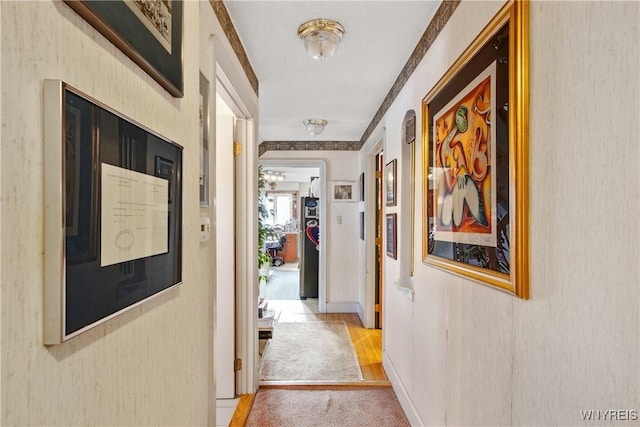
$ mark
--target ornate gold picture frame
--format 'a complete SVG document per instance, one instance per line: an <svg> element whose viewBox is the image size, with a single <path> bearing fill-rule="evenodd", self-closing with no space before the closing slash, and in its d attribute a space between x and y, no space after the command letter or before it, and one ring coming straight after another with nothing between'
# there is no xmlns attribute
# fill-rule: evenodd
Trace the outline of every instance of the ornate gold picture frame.
<svg viewBox="0 0 640 427"><path fill-rule="evenodd" d="M512 1L505 5L426 96L422 103L423 135L423 263L467 277L525 299L529 296L528 277L528 2Z"/></svg>

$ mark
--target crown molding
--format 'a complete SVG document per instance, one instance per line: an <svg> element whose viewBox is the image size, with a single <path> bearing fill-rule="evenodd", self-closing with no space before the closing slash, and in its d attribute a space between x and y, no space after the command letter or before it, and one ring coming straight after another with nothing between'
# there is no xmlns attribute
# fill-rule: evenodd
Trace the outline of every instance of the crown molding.
<svg viewBox="0 0 640 427"><path fill-rule="evenodd" d="M245 51L226 8L223 1L219 0L210 0L209 2L220 24L248 79L256 95L259 93L259 81L252 67Z"/></svg>

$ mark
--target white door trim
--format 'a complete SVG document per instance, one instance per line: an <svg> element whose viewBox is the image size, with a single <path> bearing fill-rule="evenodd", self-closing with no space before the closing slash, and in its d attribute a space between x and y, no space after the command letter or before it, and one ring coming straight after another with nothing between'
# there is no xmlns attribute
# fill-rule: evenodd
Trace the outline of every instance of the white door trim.
<svg viewBox="0 0 640 427"><path fill-rule="evenodd" d="M241 152L236 161L236 198L237 202L236 223L237 232L235 236L236 252L236 357L242 360L242 369L236 372L236 394L254 394L258 387L257 373L258 357L257 326L258 271L257 262L257 203L255 195L257 195L257 99L246 87L249 83L236 74L224 73L225 60L217 61L229 54L219 42L216 46L216 90L223 97L238 119L235 140L241 147ZM239 86L245 90L238 90Z"/></svg>

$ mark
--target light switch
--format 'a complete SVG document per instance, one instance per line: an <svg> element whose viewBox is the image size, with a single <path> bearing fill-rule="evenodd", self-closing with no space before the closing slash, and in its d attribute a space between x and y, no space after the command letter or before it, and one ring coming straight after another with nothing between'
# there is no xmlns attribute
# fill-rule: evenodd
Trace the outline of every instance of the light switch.
<svg viewBox="0 0 640 427"><path fill-rule="evenodd" d="M338 215L337 217L336 215L336 219L337 225L341 225L342 223L342 216Z"/></svg>
<svg viewBox="0 0 640 427"><path fill-rule="evenodd" d="M205 242L209 241L211 228L210 224L210 220L208 216L204 217L200 217L200 242Z"/></svg>

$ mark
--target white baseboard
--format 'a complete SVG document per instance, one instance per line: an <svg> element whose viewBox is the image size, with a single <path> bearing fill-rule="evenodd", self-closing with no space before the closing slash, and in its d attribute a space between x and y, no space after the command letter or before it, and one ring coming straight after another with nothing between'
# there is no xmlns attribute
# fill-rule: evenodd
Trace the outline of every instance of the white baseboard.
<svg viewBox="0 0 640 427"><path fill-rule="evenodd" d="M425 425L421 418L408 393L401 381L386 351L383 351L383 366L388 377L391 383L395 393L412 427L422 426Z"/></svg>
<svg viewBox="0 0 640 427"><path fill-rule="evenodd" d="M360 311L358 302L326 302L326 313L359 313Z"/></svg>
<svg viewBox="0 0 640 427"><path fill-rule="evenodd" d="M363 325L365 325L365 316L364 309L360 303L359 302L357 303L358 307L357 312L359 316L360 320Z"/></svg>

